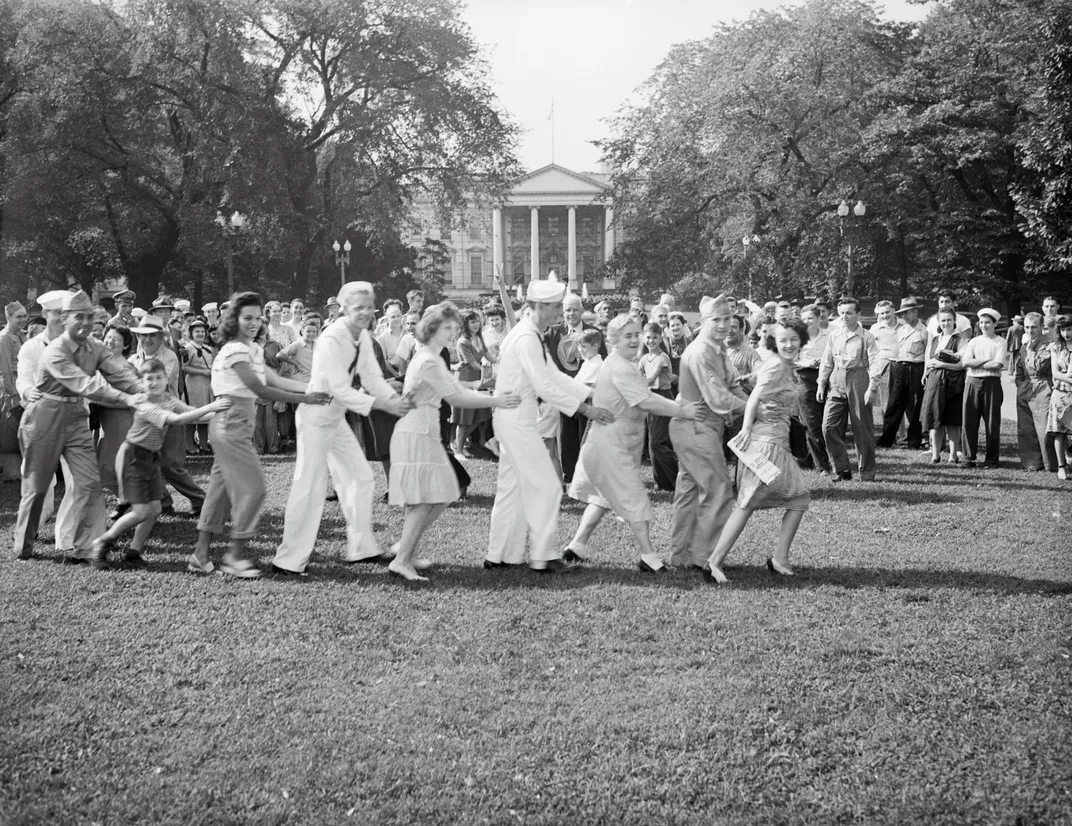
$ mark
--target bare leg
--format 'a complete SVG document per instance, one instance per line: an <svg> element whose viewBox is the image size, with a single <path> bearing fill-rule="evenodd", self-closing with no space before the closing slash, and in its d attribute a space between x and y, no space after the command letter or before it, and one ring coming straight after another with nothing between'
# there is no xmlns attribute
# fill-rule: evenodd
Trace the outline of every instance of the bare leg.
<svg viewBox="0 0 1072 826"><path fill-rule="evenodd" d="M152 517L153 522L160 512L160 502L154 502L131 505L131 510L115 521L111 527L99 537L97 541L114 542L131 529L140 527L141 524ZM155 503L156 509L155 514L152 513L152 507Z"/></svg>
<svg viewBox="0 0 1072 826"><path fill-rule="evenodd" d="M385 479L387 483L389 489L389 483L390 471L391 463L389 457L388 459L380 460L385 474Z"/></svg>
<svg viewBox="0 0 1072 826"><path fill-rule="evenodd" d="M806 511L798 510L787 510L784 514L773 559L782 567L789 570L789 554L791 545Z"/></svg>
<svg viewBox="0 0 1072 826"><path fill-rule="evenodd" d="M633 531L641 550L641 559L651 568L656 571L666 567L664 562L654 550L650 541L649 522L645 521L629 522L630 527Z"/></svg>
<svg viewBox="0 0 1072 826"><path fill-rule="evenodd" d="M715 578L720 582L727 581L724 574L721 570L722 563L743 531L752 514L751 510L741 508L735 505L733 510L724 527L713 551L708 561L708 565Z"/></svg>
<svg viewBox="0 0 1072 826"><path fill-rule="evenodd" d="M947 426L946 431L950 447L950 461L958 461L961 455L961 427Z"/></svg>
<svg viewBox="0 0 1072 826"><path fill-rule="evenodd" d="M940 461L940 455L942 443L944 436L945 430L944 426L939 426L930 430L930 438L932 458L936 463Z"/></svg>
<svg viewBox="0 0 1072 826"><path fill-rule="evenodd" d="M161 505L160 501L155 501L148 504L150 511L148 517L137 526L134 536L129 546L128 553L140 555L161 512Z"/></svg>
<svg viewBox="0 0 1072 826"><path fill-rule="evenodd" d="M604 508L595 504L588 504L573 538L566 548L582 559L586 556L587 543L595 529L608 511Z"/></svg>
<svg viewBox="0 0 1072 826"><path fill-rule="evenodd" d="M1054 433L1054 446L1058 464L1058 478L1063 481L1067 479L1068 474L1067 467L1067 449L1068 439L1066 434L1060 433Z"/></svg>
<svg viewBox="0 0 1072 826"><path fill-rule="evenodd" d="M209 562L209 555L212 533L207 531L199 531L197 541L193 555L195 560L203 567Z"/></svg>
<svg viewBox="0 0 1072 826"><path fill-rule="evenodd" d="M466 442L473 426L460 424L457 427L456 447L455 451L458 456L467 456L466 446Z"/></svg>
<svg viewBox="0 0 1072 826"><path fill-rule="evenodd" d="M420 539L424 532L446 508L446 503L422 504L412 505L407 508L402 534L396 557L389 566L389 570L411 581L424 581L426 578L419 575L413 564L413 557Z"/></svg>

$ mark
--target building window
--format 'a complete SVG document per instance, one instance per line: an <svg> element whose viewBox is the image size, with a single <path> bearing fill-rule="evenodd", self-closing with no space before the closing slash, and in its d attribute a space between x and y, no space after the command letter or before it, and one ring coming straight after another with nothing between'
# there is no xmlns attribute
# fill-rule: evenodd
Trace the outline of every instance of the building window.
<svg viewBox="0 0 1072 826"><path fill-rule="evenodd" d="M484 226L479 215L470 216L468 232L469 230L469 238L474 241L483 241L484 235Z"/></svg>
<svg viewBox="0 0 1072 826"><path fill-rule="evenodd" d="M593 231L593 218L590 216L583 216L581 220L581 232L586 236L591 235Z"/></svg>
<svg viewBox="0 0 1072 826"><path fill-rule="evenodd" d="M530 226L528 220L522 217L511 217L511 233L516 238L528 237Z"/></svg>
<svg viewBox="0 0 1072 826"><path fill-rule="evenodd" d="M580 268L580 275L583 277L589 277L593 275L595 271L594 264L594 255L590 252L586 252L581 255Z"/></svg>
<svg viewBox="0 0 1072 826"><path fill-rule="evenodd" d="M549 235L554 236L558 235L559 231L559 217L548 217L547 223Z"/></svg>
<svg viewBox="0 0 1072 826"><path fill-rule="evenodd" d="M484 280L483 276L484 260L484 256L479 254L470 255L470 277L466 286L482 286Z"/></svg>

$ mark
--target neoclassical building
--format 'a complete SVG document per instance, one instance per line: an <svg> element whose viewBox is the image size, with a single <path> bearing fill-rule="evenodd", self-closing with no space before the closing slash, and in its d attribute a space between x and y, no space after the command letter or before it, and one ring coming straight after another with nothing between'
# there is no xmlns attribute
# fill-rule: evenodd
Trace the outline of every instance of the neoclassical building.
<svg viewBox="0 0 1072 826"><path fill-rule="evenodd" d="M535 274L544 279L552 269L578 293L584 285L592 292L615 289L615 280L600 278L602 267L615 248L616 236L613 205L606 196L609 176L604 172L576 172L551 164L518 178L504 203L490 210L471 209L460 230L442 231L436 224L431 203L416 204L414 228L406 242L419 249L427 237L445 244L450 261L443 291L452 299L464 301L493 290L493 275L499 268L508 283L527 283Z"/></svg>

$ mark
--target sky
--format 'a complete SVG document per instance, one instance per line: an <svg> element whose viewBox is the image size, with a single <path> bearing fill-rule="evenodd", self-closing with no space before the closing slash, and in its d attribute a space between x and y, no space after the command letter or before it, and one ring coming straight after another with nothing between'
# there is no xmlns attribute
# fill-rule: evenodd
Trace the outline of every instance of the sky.
<svg viewBox="0 0 1072 826"><path fill-rule="evenodd" d="M505 0L467 0L466 19L490 62L493 87L502 105L524 129L518 157L527 171L552 163L552 123L548 118L554 104L554 163L576 171L599 171L599 150L590 143L607 134L602 120L612 116L639 86L647 80L675 43L707 37L716 25L744 19L754 10L788 5L782 0ZM904 0L878 0L888 20L921 20L927 9Z"/></svg>

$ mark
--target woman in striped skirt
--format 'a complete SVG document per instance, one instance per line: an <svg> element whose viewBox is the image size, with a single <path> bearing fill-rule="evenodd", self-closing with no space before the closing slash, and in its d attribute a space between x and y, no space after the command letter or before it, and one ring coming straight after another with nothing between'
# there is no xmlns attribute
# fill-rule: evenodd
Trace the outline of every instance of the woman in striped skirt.
<svg viewBox="0 0 1072 826"><path fill-rule="evenodd" d="M810 505L810 496L803 473L790 450L789 441L790 417L797 407L798 380L794 365L800 350L808 341L807 326L799 319L789 319L776 326L765 347L777 355L763 361L756 373L756 384L745 409L741 432L735 443L743 449L753 448L780 471L770 484L766 484L742 461L738 463L738 488L737 503L721 534L705 570L706 579L722 584L727 581L721 566L755 509L785 509L776 549L767 560L767 567L772 573L785 576L795 575L789 565L789 550L804 515Z"/></svg>

